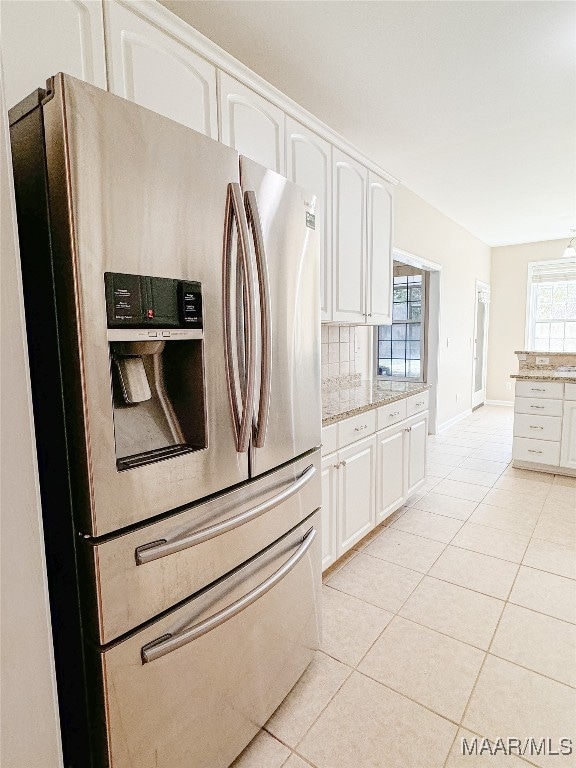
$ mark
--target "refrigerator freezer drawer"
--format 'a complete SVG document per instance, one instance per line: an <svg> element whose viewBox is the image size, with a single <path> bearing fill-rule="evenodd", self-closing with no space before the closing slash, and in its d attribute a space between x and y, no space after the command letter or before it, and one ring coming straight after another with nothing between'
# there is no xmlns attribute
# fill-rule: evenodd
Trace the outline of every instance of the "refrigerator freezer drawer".
<svg viewBox="0 0 576 768"><path fill-rule="evenodd" d="M319 513L315 514L263 553L209 589L156 622L100 654L104 684L110 768L173 768L190 765L196 768L226 768L264 724L305 670L319 644L318 605L321 585Z"/></svg>
<svg viewBox="0 0 576 768"><path fill-rule="evenodd" d="M95 581L98 621L94 631L94 639L101 644L106 644L192 595L255 555L321 506L320 455L317 451L232 491L148 525L97 545L85 541L91 578Z"/></svg>

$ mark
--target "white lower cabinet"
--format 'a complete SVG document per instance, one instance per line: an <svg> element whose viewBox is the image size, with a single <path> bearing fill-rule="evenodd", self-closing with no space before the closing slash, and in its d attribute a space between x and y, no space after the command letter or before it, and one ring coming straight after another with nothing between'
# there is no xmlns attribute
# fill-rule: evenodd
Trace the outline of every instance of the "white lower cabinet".
<svg viewBox="0 0 576 768"><path fill-rule="evenodd" d="M564 400L564 409L561 448L561 458L560 462L561 466L571 469L576 470L576 400Z"/></svg>
<svg viewBox="0 0 576 768"><path fill-rule="evenodd" d="M403 504L415 492L425 480L426 472L428 417L427 412L405 422L377 433L377 475L376 524L380 523Z"/></svg>
<svg viewBox="0 0 576 768"><path fill-rule="evenodd" d="M406 498L411 496L425 480L426 472L427 441L428 431L428 417L427 413L416 419L412 419L409 424L406 430L405 456L406 464L406 481L405 494Z"/></svg>
<svg viewBox="0 0 576 768"><path fill-rule="evenodd" d="M337 481L337 464L338 460L336 452L322 458L322 568L323 572L338 558L337 521L337 496L338 492Z"/></svg>
<svg viewBox="0 0 576 768"><path fill-rule="evenodd" d="M378 433L376 437L377 441L377 493L376 522L380 523L390 514L401 506L405 500L404 459L405 429L398 430L398 427L392 427Z"/></svg>
<svg viewBox="0 0 576 768"><path fill-rule="evenodd" d="M568 383L544 381L536 380L517 380L516 385L515 412L514 417L513 465L517 467L569 475L576 475L576 392L576 385Z"/></svg>
<svg viewBox="0 0 576 768"><path fill-rule="evenodd" d="M402 505L424 482L426 474L428 419L428 411L422 412L374 434L375 428L374 410L338 423L338 441L333 440L334 424L323 430L323 444L330 447L330 452L322 459L322 479L323 571L357 542ZM348 444L351 435L365 423L370 431L366 437Z"/></svg>
<svg viewBox="0 0 576 768"><path fill-rule="evenodd" d="M338 557L370 531L374 527L375 515L375 481L376 437L372 436L358 441L347 448L339 451L338 482Z"/></svg>

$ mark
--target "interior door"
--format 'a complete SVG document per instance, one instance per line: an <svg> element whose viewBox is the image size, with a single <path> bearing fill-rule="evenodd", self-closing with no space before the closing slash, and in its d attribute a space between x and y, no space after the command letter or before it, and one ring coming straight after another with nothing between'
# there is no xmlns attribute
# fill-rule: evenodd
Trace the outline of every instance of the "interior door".
<svg viewBox="0 0 576 768"><path fill-rule="evenodd" d="M486 373L489 311L490 293L490 286L477 280L476 282L475 307L475 328L473 360L473 379L472 408L478 407L484 403L486 391Z"/></svg>
<svg viewBox="0 0 576 768"><path fill-rule="evenodd" d="M258 475L321 445L320 360L320 311L318 234L315 228L315 197L281 176L241 156L241 180L248 217L252 229L258 288L256 378L257 391L251 459L251 476Z"/></svg>

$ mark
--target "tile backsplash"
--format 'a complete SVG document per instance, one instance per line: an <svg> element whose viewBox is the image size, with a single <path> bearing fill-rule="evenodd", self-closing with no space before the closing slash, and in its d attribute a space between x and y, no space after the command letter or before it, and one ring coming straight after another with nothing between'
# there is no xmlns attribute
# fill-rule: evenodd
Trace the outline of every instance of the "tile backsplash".
<svg viewBox="0 0 576 768"><path fill-rule="evenodd" d="M321 347L322 379L324 381L329 378L346 376L356 373L356 327L344 325L322 325Z"/></svg>

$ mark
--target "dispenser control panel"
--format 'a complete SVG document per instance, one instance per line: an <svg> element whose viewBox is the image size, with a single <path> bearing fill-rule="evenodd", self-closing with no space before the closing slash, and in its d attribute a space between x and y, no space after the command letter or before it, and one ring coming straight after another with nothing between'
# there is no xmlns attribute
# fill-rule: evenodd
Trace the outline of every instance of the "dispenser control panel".
<svg viewBox="0 0 576 768"><path fill-rule="evenodd" d="M184 329L201 331L203 327L202 312L202 290L200 282L119 273L105 272L107 323L109 329L129 328L136 329L165 329L164 335L172 335L168 329ZM177 331L175 337L182 336Z"/></svg>

